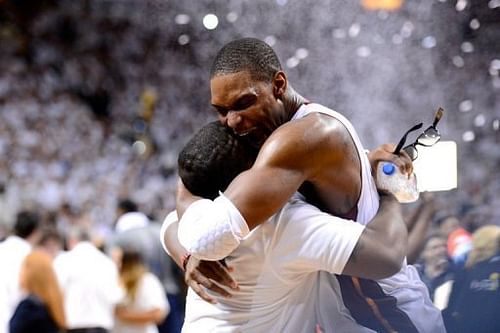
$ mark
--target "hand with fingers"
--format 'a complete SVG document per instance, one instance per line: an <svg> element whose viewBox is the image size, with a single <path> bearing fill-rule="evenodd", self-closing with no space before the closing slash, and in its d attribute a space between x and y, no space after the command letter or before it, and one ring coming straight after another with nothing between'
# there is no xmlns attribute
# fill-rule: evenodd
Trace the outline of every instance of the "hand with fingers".
<svg viewBox="0 0 500 333"><path fill-rule="evenodd" d="M200 260L194 257L189 257L185 266L185 283L204 300L213 304L217 303L216 297L209 294L207 290L225 297L232 297L232 292L239 290L238 284L231 275L232 268L228 267L221 261L208 261Z"/></svg>
<svg viewBox="0 0 500 333"><path fill-rule="evenodd" d="M409 175L413 172L413 167L412 160L404 150L400 150L399 154L394 154L396 146L393 144L383 144L368 153L368 157L372 168L372 174L375 178L377 167L378 162L390 162L396 165L400 169L401 173Z"/></svg>

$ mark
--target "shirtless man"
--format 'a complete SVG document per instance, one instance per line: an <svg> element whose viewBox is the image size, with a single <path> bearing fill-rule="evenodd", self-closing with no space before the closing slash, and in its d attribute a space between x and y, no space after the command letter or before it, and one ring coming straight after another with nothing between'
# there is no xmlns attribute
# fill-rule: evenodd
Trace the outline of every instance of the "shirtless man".
<svg viewBox="0 0 500 333"><path fill-rule="evenodd" d="M299 188L307 199L323 210L337 216L353 219L362 224L368 224L378 210L379 200L371 173L377 161L372 166L351 123L341 115L321 105L310 103L291 87L275 53L268 45L258 39L244 38L228 43L217 55L211 71L211 101L221 121L239 135L261 149L252 168L240 174L218 198L211 202L200 201L179 185L177 210L182 217L179 226L179 241L196 258L215 260L223 258L233 251L250 231L278 211ZM387 280L374 282L353 278L340 278L344 301L359 322L378 331L441 332L442 320L425 293L425 287L410 266L404 265L400 272ZM393 161L405 173L411 173L411 163L406 155L398 156L387 153L383 160ZM386 276L374 262L379 253L372 252L373 260L368 260L365 268L374 279ZM187 284L195 284L194 275L187 273ZM206 245L207 234L212 238L210 246ZM389 309L383 307L390 303L398 306ZM363 272L352 271L355 276Z"/></svg>

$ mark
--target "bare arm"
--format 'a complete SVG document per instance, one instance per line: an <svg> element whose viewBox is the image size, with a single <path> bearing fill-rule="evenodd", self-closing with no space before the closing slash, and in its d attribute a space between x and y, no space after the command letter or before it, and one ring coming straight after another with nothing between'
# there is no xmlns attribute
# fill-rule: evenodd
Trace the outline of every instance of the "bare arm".
<svg viewBox="0 0 500 333"><path fill-rule="evenodd" d="M146 324L153 323L157 324L161 322L164 318L166 314L165 311L158 308L144 311L133 310L123 306L118 305L115 310L116 317L125 322L133 324Z"/></svg>
<svg viewBox="0 0 500 333"><path fill-rule="evenodd" d="M407 243L407 233L406 226L403 220L400 205L392 195L385 194L381 194L380 199L380 207L377 214L374 218L367 226L361 235L343 271L343 274L372 279L378 279L387 277L392 275L399 271L403 262L406 253Z"/></svg>
<svg viewBox="0 0 500 333"><path fill-rule="evenodd" d="M414 264L419 257L425 246L425 239L429 230L435 210L434 202L425 195L423 195L421 205L417 209L416 215L413 218L412 228L408 230L408 248L407 259L409 264Z"/></svg>
<svg viewBox="0 0 500 333"><path fill-rule="evenodd" d="M280 209L305 181L317 184L325 181L327 176L324 171L327 165L329 170L336 169L350 170L346 165L346 158L343 149L346 129L331 117L330 122L320 121L313 117L306 118L286 124L274 132L261 149L256 161L251 169L244 172L234 179L224 193L229 200L235 205L244 218L250 230L265 221ZM358 172L354 177L360 177ZM351 165L352 169L356 167Z"/></svg>

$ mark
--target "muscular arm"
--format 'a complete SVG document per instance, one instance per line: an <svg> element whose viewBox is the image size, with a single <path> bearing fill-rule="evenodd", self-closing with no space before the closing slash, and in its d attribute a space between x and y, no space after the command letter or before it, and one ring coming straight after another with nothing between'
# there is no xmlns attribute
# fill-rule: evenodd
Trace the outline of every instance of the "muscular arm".
<svg viewBox="0 0 500 333"><path fill-rule="evenodd" d="M208 200L200 200L192 202L181 218L179 226L179 239L182 245L195 256L201 259L212 260L222 259L238 246L240 240L252 229L265 221L280 209L305 181L310 182L316 189L323 188L323 194L328 193L327 199L345 208L345 212L355 206L360 187L359 165L346 152L348 145L353 143L349 135L346 139L346 129L332 117L311 115L302 119L284 125L274 132L261 149L253 167L236 177L221 196L212 202ZM189 201L182 198L178 196L178 200ZM335 193L341 199L336 200ZM338 213L330 209L330 213ZM334 186L340 183L344 186Z"/></svg>
<svg viewBox="0 0 500 333"><path fill-rule="evenodd" d="M392 275L399 271L406 254L407 242L407 230L401 212L400 205L392 195L381 194L380 199L380 207L378 213L374 218L367 226L361 235L342 273L346 275L349 275L372 279L378 279L387 277Z"/></svg>
<svg viewBox="0 0 500 333"><path fill-rule="evenodd" d="M337 214L345 213L355 206L358 198L360 186L360 173L357 155L353 141L344 126L336 119L325 115L313 114L302 119L287 123L274 132L262 148L252 168L241 174L230 184L224 194L231 200L241 213L250 229L262 223L279 210L304 182L312 184L315 190L315 194L322 202L324 209L330 213ZM320 195L328 192L327 198Z"/></svg>

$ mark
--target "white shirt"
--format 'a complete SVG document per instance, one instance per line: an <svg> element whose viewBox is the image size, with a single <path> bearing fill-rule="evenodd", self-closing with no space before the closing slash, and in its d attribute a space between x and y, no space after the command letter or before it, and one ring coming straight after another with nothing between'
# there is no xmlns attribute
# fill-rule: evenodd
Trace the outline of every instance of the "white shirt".
<svg viewBox="0 0 500 333"><path fill-rule="evenodd" d="M160 309L166 314L170 312L170 307L166 298L164 290L158 278L150 272L146 272L142 277L138 287L134 301L126 298L123 303L129 308L133 310L144 311L148 311L156 309ZM128 324L117 319L113 332L120 333L158 333L157 325L153 324L140 325L136 324Z"/></svg>
<svg viewBox="0 0 500 333"><path fill-rule="evenodd" d="M339 286L333 276L320 270L332 273L341 273L365 227L360 224L340 219L321 212L317 208L302 201L297 195L267 222L257 227L242 241L240 245L226 260L227 264L235 268L233 275L241 288L230 298L222 298L215 294L211 295L218 300L218 304L211 304L203 300L191 290L188 291L185 321L182 332L314 332L317 323L321 326L325 332L339 331L346 332L363 332L370 331L356 324L342 302Z"/></svg>
<svg viewBox="0 0 500 333"><path fill-rule="evenodd" d="M118 272L115 263L89 242L81 242L70 251L59 255L54 262L54 267L63 292L65 312L68 328L72 329L79 328L99 327L107 329L112 329L114 322L114 307L123 298L123 292L119 285Z"/></svg>
<svg viewBox="0 0 500 333"><path fill-rule="evenodd" d="M23 293L20 287L19 281L19 277L22 264L25 258L31 252L31 245L25 240L17 236L8 236L8 238L0 244L0 262L2 266L2 269L0 281L0 333L4 332L8 332L8 323L15 309L23 296Z"/></svg>

